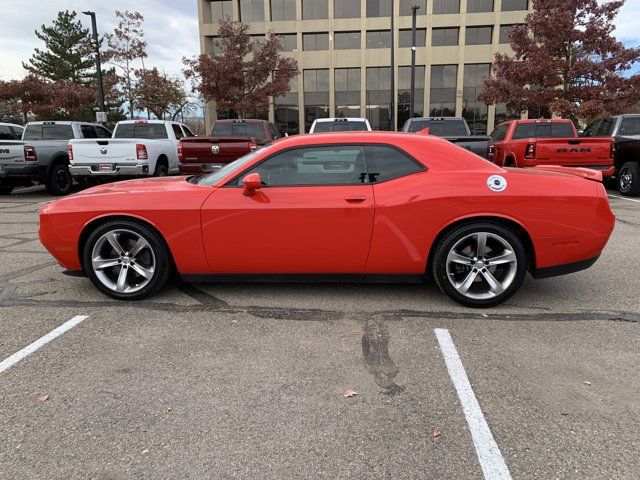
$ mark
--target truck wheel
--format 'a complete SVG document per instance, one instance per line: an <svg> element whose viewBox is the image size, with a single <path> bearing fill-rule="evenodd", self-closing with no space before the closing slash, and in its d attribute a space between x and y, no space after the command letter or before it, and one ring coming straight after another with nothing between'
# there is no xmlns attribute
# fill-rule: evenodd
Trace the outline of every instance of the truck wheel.
<svg viewBox="0 0 640 480"><path fill-rule="evenodd" d="M627 196L638 196L640 193L640 165L636 162L626 162L617 174L618 180L618 188L621 194Z"/></svg>
<svg viewBox="0 0 640 480"><path fill-rule="evenodd" d="M155 170L154 175L156 177L163 177L168 175L168 170L167 166L162 163L158 163Z"/></svg>
<svg viewBox="0 0 640 480"><path fill-rule="evenodd" d="M13 190L15 186L13 183L6 182L4 181L0 181L0 195L9 195Z"/></svg>
<svg viewBox="0 0 640 480"><path fill-rule="evenodd" d="M490 307L503 303L516 293L520 287L526 274L527 256L522 242L513 231L498 224L486 222L474 222L455 229L443 237L436 246L432 264L433 276L441 290L456 302L469 307Z"/></svg>
<svg viewBox="0 0 640 480"><path fill-rule="evenodd" d="M52 195L61 196L69 194L72 188L72 179L68 167L63 164L56 164L52 169L45 183L46 191Z"/></svg>

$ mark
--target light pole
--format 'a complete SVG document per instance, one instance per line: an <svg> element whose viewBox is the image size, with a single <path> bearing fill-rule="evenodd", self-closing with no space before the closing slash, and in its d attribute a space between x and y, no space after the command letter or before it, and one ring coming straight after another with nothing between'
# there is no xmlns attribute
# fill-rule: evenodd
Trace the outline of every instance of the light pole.
<svg viewBox="0 0 640 480"><path fill-rule="evenodd" d="M391 73L390 85L391 95L390 121L391 131L396 131L395 120L395 71L395 59L394 52L395 54L394 41L394 0L390 0L391 15L390 19L391 35L391 40L390 44L391 50Z"/></svg>
<svg viewBox="0 0 640 480"><path fill-rule="evenodd" d="M82 13L91 17L92 29L92 37L90 41L91 46L94 48L95 54L95 60L97 72L98 89L100 108L100 112L96 113L97 121L102 123L106 123L106 111L104 95L103 82L101 67L101 62L97 29L96 16L94 11L84 11Z"/></svg>
<svg viewBox="0 0 640 480"><path fill-rule="evenodd" d="M412 7L412 36L411 59L411 74L410 97L410 114L409 118L413 118L415 110L415 89L416 47L416 26L417 10L420 8L417 4Z"/></svg>

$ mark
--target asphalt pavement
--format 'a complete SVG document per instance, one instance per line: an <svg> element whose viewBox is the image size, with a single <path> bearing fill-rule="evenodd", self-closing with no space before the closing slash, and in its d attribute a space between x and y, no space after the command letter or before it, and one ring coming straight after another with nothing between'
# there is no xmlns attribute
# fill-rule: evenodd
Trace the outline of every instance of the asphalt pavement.
<svg viewBox="0 0 640 480"><path fill-rule="evenodd" d="M449 301L434 285L282 284L173 284L155 297L139 302L118 302L101 295L87 279L65 276L37 240L37 210L52 197L35 187L0 198L0 479L81 478L111 479L138 478L301 479L333 478L384 479L636 479L640 477L640 255L640 199L609 198L617 218L615 231L602 257L591 269L568 276L535 281L528 277L520 293L502 306L488 310L470 310ZM15 355L81 314L88 317L17 361ZM435 330L448 331L456 356L445 358L446 350Z"/></svg>

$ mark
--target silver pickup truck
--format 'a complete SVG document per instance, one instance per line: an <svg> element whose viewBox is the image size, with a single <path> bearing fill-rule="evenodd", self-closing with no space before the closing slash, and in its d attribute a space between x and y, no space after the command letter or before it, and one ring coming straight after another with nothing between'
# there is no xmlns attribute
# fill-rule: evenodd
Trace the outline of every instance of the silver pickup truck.
<svg viewBox="0 0 640 480"><path fill-rule="evenodd" d="M9 194L16 185L29 185L33 182L44 184L48 192L53 195L65 195L71 192L72 180L69 170L68 143L70 139L101 138L111 138L111 133L106 128L99 124L65 121L39 121L27 123L21 140L0 140L0 194Z"/></svg>

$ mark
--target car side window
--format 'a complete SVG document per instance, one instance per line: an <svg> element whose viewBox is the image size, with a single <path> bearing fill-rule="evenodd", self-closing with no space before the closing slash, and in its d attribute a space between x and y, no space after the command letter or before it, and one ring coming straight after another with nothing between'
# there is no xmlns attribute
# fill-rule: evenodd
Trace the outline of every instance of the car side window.
<svg viewBox="0 0 640 480"><path fill-rule="evenodd" d="M173 124L171 125L176 138L178 140L184 137L184 135L179 125L175 124Z"/></svg>
<svg viewBox="0 0 640 480"><path fill-rule="evenodd" d="M97 137L98 138L111 138L111 132L105 128L100 126L94 126Z"/></svg>
<svg viewBox="0 0 640 480"><path fill-rule="evenodd" d="M601 122L596 132L596 136L601 137L606 137L611 136L615 122L614 118L610 117L605 117Z"/></svg>
<svg viewBox="0 0 640 480"><path fill-rule="evenodd" d="M490 135L493 140L497 142L502 141L506 138L506 136L508 129L508 125L499 125L499 126L495 128L491 135Z"/></svg>
<svg viewBox="0 0 640 480"><path fill-rule="evenodd" d="M264 187L289 186L356 185L367 183L367 176L364 149L360 146L346 146L319 147L310 147L288 150L277 154L244 173L242 177L252 173L259 173ZM242 179L238 180L237 185L242 185Z"/></svg>
<svg viewBox="0 0 640 480"><path fill-rule="evenodd" d="M82 136L84 139L88 139L97 138L97 133L92 125L81 125L80 128L81 128Z"/></svg>
<svg viewBox="0 0 640 480"><path fill-rule="evenodd" d="M599 123L600 125L601 120L596 120L587 126L584 131L583 134L584 137L591 137L596 136L596 133L598 129Z"/></svg>
<svg viewBox="0 0 640 480"><path fill-rule="evenodd" d="M423 166L398 149L392 147L379 145L369 145L364 147L368 174L368 181L372 183L378 183L391 180L419 172L425 170Z"/></svg>
<svg viewBox="0 0 640 480"><path fill-rule="evenodd" d="M193 132L185 125L181 125L182 129L184 133L184 137L193 137L195 136Z"/></svg>
<svg viewBox="0 0 640 480"><path fill-rule="evenodd" d="M0 140L12 140L14 139L14 135L12 129L8 126L4 126L0 125Z"/></svg>
<svg viewBox="0 0 640 480"><path fill-rule="evenodd" d="M276 128L272 123L269 123L269 128L273 139L276 139L280 137L280 134Z"/></svg>

